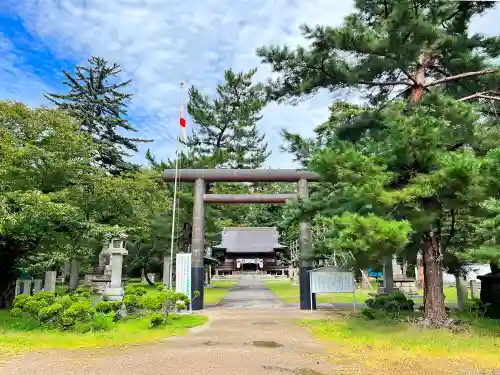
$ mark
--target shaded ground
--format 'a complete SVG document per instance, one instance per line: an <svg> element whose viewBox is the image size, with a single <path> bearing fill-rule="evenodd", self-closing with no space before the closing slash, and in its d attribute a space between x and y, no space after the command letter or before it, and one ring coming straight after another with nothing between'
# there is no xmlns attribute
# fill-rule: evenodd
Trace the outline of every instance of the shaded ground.
<svg viewBox="0 0 500 375"><path fill-rule="evenodd" d="M171 338L153 344L117 349L102 349L63 351L49 351L20 356L2 364L0 368L0 374L60 375L99 374L139 375L164 373L180 375L187 374L219 375L234 374L242 375L283 374L308 375L339 374L339 369L328 363L325 348L309 335L305 330L294 323L295 319L311 317L311 313L284 307L266 287L262 280L241 280L223 300L220 307L207 309L203 312L210 318L210 323L203 327L194 329L188 336ZM319 318L321 313L314 313L314 318Z"/></svg>

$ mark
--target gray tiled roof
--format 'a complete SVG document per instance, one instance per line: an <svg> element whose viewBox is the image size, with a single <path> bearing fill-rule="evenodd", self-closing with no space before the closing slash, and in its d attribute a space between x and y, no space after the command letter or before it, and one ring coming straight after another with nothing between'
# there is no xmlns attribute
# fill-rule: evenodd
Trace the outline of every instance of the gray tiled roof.
<svg viewBox="0 0 500 375"><path fill-rule="evenodd" d="M285 249L286 247L278 243L278 234L275 227L230 227L224 229L222 233L222 243L213 248L220 249L225 249L227 253L273 253L277 250Z"/></svg>

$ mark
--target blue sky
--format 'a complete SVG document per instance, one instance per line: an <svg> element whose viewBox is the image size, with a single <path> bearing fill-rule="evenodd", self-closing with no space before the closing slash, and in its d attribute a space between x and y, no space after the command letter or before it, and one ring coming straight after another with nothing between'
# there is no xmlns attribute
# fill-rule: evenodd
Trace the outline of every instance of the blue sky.
<svg viewBox="0 0 500 375"><path fill-rule="evenodd" d="M124 79L133 78L132 91L134 95L130 108L131 120L138 131L137 136L154 140L153 144L143 145L134 160L141 163L146 149L150 147L158 158L171 157L175 151L174 139L178 133L179 83L184 80L187 87L194 85L210 95L221 80L225 69L245 70L258 67L257 79L264 80L270 75L268 67L260 65L254 51L259 46L273 44L303 45L298 28L301 23L338 25L351 10L353 2L348 0L207 0L203 1L189 0L0 0L0 100L20 100L31 106L46 104L43 92L63 92L61 68L70 69L75 64L84 62L91 55L101 56L122 66ZM280 168L293 167L291 157L279 151L281 129L285 128L306 135L311 134L313 128L327 118L331 95L323 93L297 106L269 104L265 109L259 127L266 134L273 153L268 162L269 166ZM500 34L500 7L482 19L473 23L474 31L490 34Z"/></svg>

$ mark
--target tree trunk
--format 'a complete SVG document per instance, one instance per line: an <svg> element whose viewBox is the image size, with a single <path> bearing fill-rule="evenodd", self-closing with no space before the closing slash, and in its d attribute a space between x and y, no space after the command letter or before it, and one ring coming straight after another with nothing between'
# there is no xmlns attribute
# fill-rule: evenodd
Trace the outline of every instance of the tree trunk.
<svg viewBox="0 0 500 375"><path fill-rule="evenodd" d="M15 259L11 256L12 252L9 248L2 252L0 248L0 308L8 308L12 307L12 303L15 296L15 288L16 280L18 276L15 264L16 263Z"/></svg>
<svg viewBox="0 0 500 375"><path fill-rule="evenodd" d="M80 270L80 264L78 260L74 258L71 262L70 270L69 291L72 292L76 291L78 287L79 278Z"/></svg>
<svg viewBox="0 0 500 375"><path fill-rule="evenodd" d="M465 277L464 277L458 272L457 272L453 275L455 276L456 284L457 297L458 309L460 311L464 311L464 307L466 302L468 299L468 288Z"/></svg>
<svg viewBox="0 0 500 375"><path fill-rule="evenodd" d="M448 320L444 304L443 281L442 259L441 248L441 238L436 232L431 231L424 237L423 250L424 280L424 317L427 322L433 325L444 325Z"/></svg>
<svg viewBox="0 0 500 375"><path fill-rule="evenodd" d="M144 268L142 268L141 271L141 277L143 277L150 286L154 286L155 285L148 277L146 272Z"/></svg>

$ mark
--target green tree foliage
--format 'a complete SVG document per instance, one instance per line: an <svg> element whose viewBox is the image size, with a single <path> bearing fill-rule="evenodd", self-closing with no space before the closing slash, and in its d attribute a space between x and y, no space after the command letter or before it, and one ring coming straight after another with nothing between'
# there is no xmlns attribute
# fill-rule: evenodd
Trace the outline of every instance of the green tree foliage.
<svg viewBox="0 0 500 375"><path fill-rule="evenodd" d="M323 88L333 91L353 89L367 100L366 108L341 103L332 108L332 121L326 126L318 129L316 139L304 141L297 135L285 133L290 148L303 163L320 172L330 184L330 189L317 199L316 209L322 205L329 207L329 214L334 214L341 207L358 215L376 214L389 222L408 219L417 235L411 237L422 249L425 266L425 315L433 324L446 321L442 287L442 256L447 240L443 241L443 222L452 222L447 218L458 209L471 210L489 195L479 187L485 178L481 166L485 154L489 155L498 144L491 137L498 127L488 126L483 130L477 126L489 112L484 107L472 108L456 102L480 99L485 92L495 90L499 69L491 63L500 53L499 39L470 34L468 27L472 17L483 13L494 5L488 2L406 1L382 1L357 0L355 13L351 14L340 27L302 26L303 36L311 42L308 48L262 47L258 51L264 62L270 64L280 77L269 82L269 96L275 100L296 100L313 94ZM455 100L450 99L431 92L439 90ZM390 102L398 98L408 98L406 102Z"/></svg>
<svg viewBox="0 0 500 375"><path fill-rule="evenodd" d="M44 108L30 109L21 104L0 102L0 176L2 183L0 187L0 255L2 260L0 264L0 307L8 304L12 300L13 282L21 270L31 272L42 271L59 266L70 259L86 259L102 249L102 243L107 241L111 235L126 233L132 236L147 236L152 230L152 220L160 210L168 209L170 200L159 175L148 170L114 176L100 168L91 165L97 146L90 136L78 131L79 125L77 121L60 110L53 110Z"/></svg>
<svg viewBox="0 0 500 375"><path fill-rule="evenodd" d="M262 117L260 113L265 105L265 93L261 85L252 84L252 79L257 69L253 69L246 73L236 73L231 70L226 70L224 74L224 82L217 86L217 98L212 100L208 97L203 95L197 88L193 87L189 90L189 101L187 109L193 121L197 126L192 136L188 137L187 146L200 157L212 157L212 166L217 166L233 168L260 168L270 154L268 150L264 135L258 132L257 123Z"/></svg>
<svg viewBox="0 0 500 375"><path fill-rule="evenodd" d="M97 161L104 167L114 173L130 170L135 167L125 160L128 151L137 151L137 142L142 140L129 138L120 134L120 130L135 131L126 119L127 113L127 102L132 95L124 91L132 80L119 82L119 75L121 71L119 64L110 64L101 57L90 57L87 66L76 66L74 74L63 70L66 79L63 83L69 87L69 92L65 94L48 93L45 97L81 122L80 128L82 132L88 133L99 146Z"/></svg>

